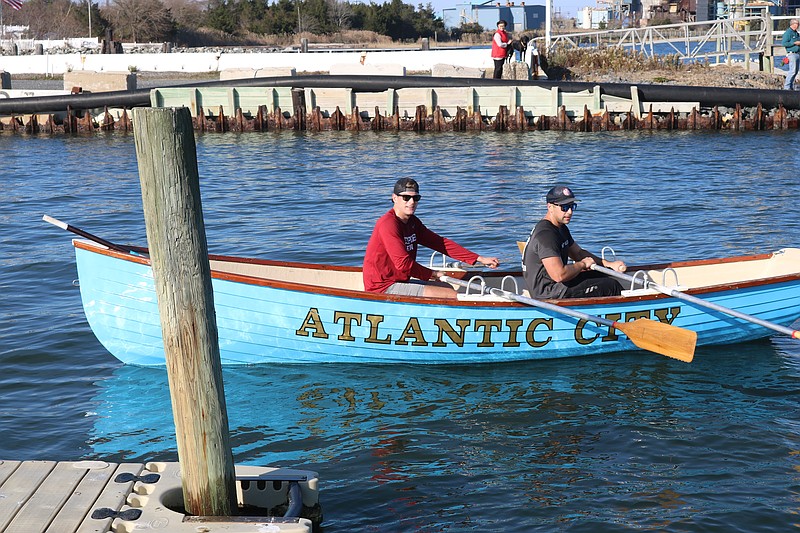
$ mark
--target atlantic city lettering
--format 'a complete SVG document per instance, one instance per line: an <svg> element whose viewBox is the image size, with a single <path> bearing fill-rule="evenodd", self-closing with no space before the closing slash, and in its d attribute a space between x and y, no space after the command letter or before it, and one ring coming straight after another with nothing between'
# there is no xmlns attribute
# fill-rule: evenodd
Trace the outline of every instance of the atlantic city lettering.
<svg viewBox="0 0 800 533"><path fill-rule="evenodd" d="M332 316L325 320L317 308L310 308L300 326L296 331L296 335L321 339L335 338L344 342L360 342L372 344L444 347L451 345L464 347L467 332L479 333L477 347L484 348L506 347L513 348L526 344L534 348L544 347L552 340L553 318L537 318L528 320L514 319L454 319L409 317L396 338L386 331L385 316L343 311L334 311ZM615 328L581 320L574 327L574 340L581 345L619 340L618 334ZM607 319L619 322L645 318L671 324L681 311L679 306L623 313L611 313L603 316ZM367 336L358 336L355 331L365 331L361 326L366 326Z"/></svg>

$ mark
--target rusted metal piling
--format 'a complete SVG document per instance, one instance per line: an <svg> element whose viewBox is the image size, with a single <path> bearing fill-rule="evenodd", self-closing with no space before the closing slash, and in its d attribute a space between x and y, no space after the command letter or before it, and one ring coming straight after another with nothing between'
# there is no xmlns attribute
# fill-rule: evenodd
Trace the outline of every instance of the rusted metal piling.
<svg viewBox="0 0 800 533"><path fill-rule="evenodd" d="M709 87L670 86L537 80L506 80L412 76L380 76L310 75L217 81L143 90L22 98L0 99L1 130L24 134L91 133L99 131L130 131L130 110L139 107L189 107L194 129L207 132L274 131L529 131L554 130L565 131L665 130L753 130L798 128L800 96L791 91Z"/></svg>
<svg viewBox="0 0 800 533"><path fill-rule="evenodd" d="M363 91L345 87L292 88L288 87L211 87L154 89L150 95L152 107L188 107L192 118L192 127L198 132L335 131L412 131L416 132L479 131L515 132L548 130L586 132L628 130L762 130L799 128L798 114L788 109L797 109L800 105L781 93L768 95L769 106L764 106L749 93L720 92L721 104L709 104L710 95L701 91L695 101L672 99L661 100L665 95L648 87L613 87L607 92L599 85L586 89L553 85L549 88L524 86L492 87L424 87ZM15 114L0 123L0 131L24 134L71 134L119 131L130 132L132 125L127 107L95 107L94 112L73 110L80 104L77 100L63 112L55 114ZM736 103L731 97L743 97L748 105ZM691 95L684 91L678 94L685 99ZM25 109L21 101L13 109Z"/></svg>
<svg viewBox="0 0 800 533"><path fill-rule="evenodd" d="M79 117L68 107L64 118L56 118L56 114L11 115L7 124L0 120L0 132L5 132L34 135L39 134L64 134L91 133L99 131L111 131L132 132L132 123L127 110L123 108L120 118L115 120L106 107L102 119L98 120L88 112Z"/></svg>
<svg viewBox="0 0 800 533"><path fill-rule="evenodd" d="M746 130L797 129L800 124L798 118L790 117L783 105L768 113L760 104L751 116L747 116L739 104L733 113L723 116L718 107L702 112L695 108L689 113L655 113L651 110L637 118L633 112L592 114L585 106L582 116L570 117L563 105L556 116L530 116L519 106L514 114L505 106L500 106L495 116L485 116L477 109L471 113L459 106L452 115L437 106L430 115L425 105L418 105L414 116L401 116L397 109L390 115L381 115L377 107L371 118L363 115L356 106L350 114L344 114L338 106L330 113L323 113L318 106L309 112L302 107L296 108L293 115L287 115L278 107L270 114L263 105L254 117L246 117L239 108L234 116L225 116L221 107L214 113L201 111L193 119L195 129L204 132L280 131L285 130L312 131L411 131L419 132L480 131L514 132L555 130L560 131L588 132L630 130Z"/></svg>
<svg viewBox="0 0 800 533"><path fill-rule="evenodd" d="M499 132L556 131L590 132L632 130L719 130L752 131L797 129L800 125L798 117L791 117L783 105L773 110L765 110L760 104L751 116L747 116L739 104L733 113L724 117L717 107L702 112L695 108L689 113L655 113L651 110L637 118L633 112L592 114L586 107L582 115L570 117L562 106L556 116L539 115L534 117L527 114L519 107L514 114L505 106L501 106L495 116L484 116L477 110L471 113L458 106L454 115L442 110L438 105L430 115L425 105L418 105L414 116L401 116L397 109L390 115L381 115L376 108L372 117L364 117L356 106L349 114L343 113L338 106L330 113L323 113L318 106L310 111L298 106L291 115L276 107L271 113L265 104L253 115L245 114L238 108L233 116L226 116L221 107L213 112L200 109L198 116L192 118L193 128L199 132L257 132L280 131L363 131L466 132L494 131ZM34 135L41 134L80 134L100 132L132 132L132 124L127 110L123 110L117 120L106 109L100 120L87 113L77 117L70 109L61 121L52 115L11 116L7 124L0 122L0 132Z"/></svg>

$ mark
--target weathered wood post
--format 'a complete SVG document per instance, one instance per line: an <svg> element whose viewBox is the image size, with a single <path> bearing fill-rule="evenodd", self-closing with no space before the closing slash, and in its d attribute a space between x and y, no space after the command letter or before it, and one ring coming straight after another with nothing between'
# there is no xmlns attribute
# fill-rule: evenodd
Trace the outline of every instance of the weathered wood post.
<svg viewBox="0 0 800 533"><path fill-rule="evenodd" d="M189 514L207 516L230 516L237 508L233 459L231 450L207 247L202 211L195 142L189 109L135 108L132 113L148 243L158 301L182 478L185 508Z"/></svg>

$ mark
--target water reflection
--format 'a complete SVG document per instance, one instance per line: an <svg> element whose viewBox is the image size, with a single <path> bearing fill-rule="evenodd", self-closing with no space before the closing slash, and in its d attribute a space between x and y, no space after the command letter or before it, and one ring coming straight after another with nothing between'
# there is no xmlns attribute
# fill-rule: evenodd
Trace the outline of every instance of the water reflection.
<svg viewBox="0 0 800 533"><path fill-rule="evenodd" d="M769 469L771 480L789 482L796 466L796 420L775 407L800 393L786 384L798 380L798 347L773 339L727 347L702 348L692 365L676 365L669 359L643 353L479 367L452 366L310 365L226 368L224 374L233 450L236 463L304 467L321 472L326 506L337 506L327 527L368 527L369 521L350 502L383 514L383 527L433 531L486 512L503 524L511 515L529 525L617 520L648 524L655 528L715 508L719 497L734 497L745 479L755 484L763 472L753 464ZM175 445L165 370L121 366L99 385L90 454L115 461L176 460ZM780 482L761 488L759 498L791 506Z"/></svg>

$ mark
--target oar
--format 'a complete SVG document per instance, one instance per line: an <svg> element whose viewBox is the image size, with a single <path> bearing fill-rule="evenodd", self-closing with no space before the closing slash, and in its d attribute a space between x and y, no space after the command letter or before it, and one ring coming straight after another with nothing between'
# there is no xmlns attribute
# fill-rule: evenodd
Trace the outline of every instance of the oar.
<svg viewBox="0 0 800 533"><path fill-rule="evenodd" d="M691 362L693 358L697 336L696 332L664 323L643 318L628 322L617 322L598 316L592 315L573 309L552 304L503 290L497 289L491 289L491 293L524 304L549 310L558 313L612 327L622 332L639 348L687 362ZM446 276L441 276L442 281L480 290L482 285Z"/></svg>
<svg viewBox="0 0 800 533"><path fill-rule="evenodd" d="M136 251L129 247L118 245L94 235L79 228L70 225L47 215L43 215L43 220L65 230L93 241L115 251L137 255L140 255Z"/></svg>
<svg viewBox="0 0 800 533"><path fill-rule="evenodd" d="M675 289L660 285L652 281L636 278L636 283L642 283L645 288L652 288L662 293L694 304L701 307L709 308L776 331L790 336L796 339L800 339L800 331L779 325L742 312L713 303L681 292ZM617 278L628 281L632 281L634 277L630 275L615 271L595 264L592 269Z"/></svg>

